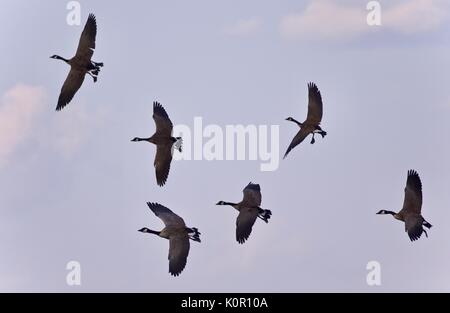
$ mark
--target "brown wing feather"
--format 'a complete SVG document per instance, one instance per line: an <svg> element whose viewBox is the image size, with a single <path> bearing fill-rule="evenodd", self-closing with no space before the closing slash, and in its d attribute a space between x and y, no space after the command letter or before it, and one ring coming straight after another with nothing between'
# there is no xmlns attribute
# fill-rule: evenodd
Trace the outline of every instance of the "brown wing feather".
<svg viewBox="0 0 450 313"><path fill-rule="evenodd" d="M75 94L79 89L84 81L85 73L82 71L71 68L71 69L61 89L56 110L59 111L65 107L73 98Z"/></svg>
<svg viewBox="0 0 450 313"><path fill-rule="evenodd" d="M254 208L242 208L237 218L236 223L236 239L238 243L243 244L249 237L252 231L252 228L256 220L258 214L258 210Z"/></svg>
<svg viewBox="0 0 450 313"><path fill-rule="evenodd" d="M174 276L178 276L182 272L186 265L189 252L190 246L189 238L187 234L178 234L178 235L170 237L169 242L169 253L168 257L169 261L169 270L170 274Z"/></svg>
<svg viewBox="0 0 450 313"><path fill-rule="evenodd" d="M423 229L423 219L420 215L414 214L412 215L408 215L405 220L405 231L407 232L410 239L412 241L418 240L421 236L424 230Z"/></svg>
<svg viewBox="0 0 450 313"><path fill-rule="evenodd" d="M158 203L155 203L147 202L147 204L154 214L164 222L165 226L168 226L184 227L186 226L184 221L182 218L166 207Z"/></svg>
<svg viewBox="0 0 450 313"><path fill-rule="evenodd" d="M172 146L168 145L157 145L157 151L155 156L154 165L156 173L156 178L158 186L163 186L166 182L169 174L171 161L172 161Z"/></svg>
<svg viewBox="0 0 450 313"><path fill-rule="evenodd" d="M153 118L155 122L156 128L156 134L159 136L166 136L168 137L172 135L173 124L172 123L167 113L161 104L157 102L153 102Z"/></svg>
<svg viewBox="0 0 450 313"><path fill-rule="evenodd" d="M80 37L79 43L76 54L76 57L89 60L91 59L94 52L93 49L95 49L95 44L97 29L97 27L95 15L89 13L89 16L82 33Z"/></svg>
<svg viewBox="0 0 450 313"><path fill-rule="evenodd" d="M323 106L321 94L317 86L313 83L309 83L308 85L309 95L308 110L306 123L308 124L315 125L319 125L322 119L323 111Z"/></svg>
<svg viewBox="0 0 450 313"><path fill-rule="evenodd" d="M409 170L405 190L404 204L403 205L402 213L410 214L412 213L421 215L422 199L422 184L420 178L418 174L415 170Z"/></svg>
<svg viewBox="0 0 450 313"><path fill-rule="evenodd" d="M250 182L243 190L243 203L248 206L253 207L259 207L261 204L262 198L261 194L260 185L258 184L254 184Z"/></svg>
<svg viewBox="0 0 450 313"><path fill-rule="evenodd" d="M306 126L303 126L298 132L291 142L288 148L287 149L285 154L283 158L286 158L290 151L302 142L311 132Z"/></svg>

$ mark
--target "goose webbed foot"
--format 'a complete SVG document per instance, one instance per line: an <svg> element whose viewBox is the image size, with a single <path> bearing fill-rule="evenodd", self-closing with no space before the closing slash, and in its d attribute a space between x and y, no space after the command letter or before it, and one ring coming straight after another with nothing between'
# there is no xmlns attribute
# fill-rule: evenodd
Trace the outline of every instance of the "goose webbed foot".
<svg viewBox="0 0 450 313"><path fill-rule="evenodd" d="M270 210L264 210L263 212L257 215L257 217L264 221L265 223L269 223L268 222L272 214Z"/></svg>
<svg viewBox="0 0 450 313"><path fill-rule="evenodd" d="M183 142L181 137L176 137L175 140L176 140L174 144L175 149L177 149L180 153L182 152L182 148Z"/></svg>
<svg viewBox="0 0 450 313"><path fill-rule="evenodd" d="M85 73L89 74L93 79L94 83L97 81L97 77L98 73L97 74L94 72L89 71Z"/></svg>
<svg viewBox="0 0 450 313"><path fill-rule="evenodd" d="M259 218L262 220L266 223L268 223L268 219L264 217L263 217L260 215L258 215L258 219Z"/></svg>
<svg viewBox="0 0 450 313"><path fill-rule="evenodd" d="M322 130L318 133L322 136L323 139L327 134L327 132Z"/></svg>
<svg viewBox="0 0 450 313"><path fill-rule="evenodd" d="M103 67L104 66L103 62L91 62L95 65L93 66L99 67Z"/></svg>
<svg viewBox="0 0 450 313"><path fill-rule="evenodd" d="M315 143L314 132L312 138L312 139L310 143L313 144Z"/></svg>
<svg viewBox="0 0 450 313"><path fill-rule="evenodd" d="M195 236L189 236L190 239L197 242L201 242L200 238L201 237L197 236L193 235Z"/></svg>

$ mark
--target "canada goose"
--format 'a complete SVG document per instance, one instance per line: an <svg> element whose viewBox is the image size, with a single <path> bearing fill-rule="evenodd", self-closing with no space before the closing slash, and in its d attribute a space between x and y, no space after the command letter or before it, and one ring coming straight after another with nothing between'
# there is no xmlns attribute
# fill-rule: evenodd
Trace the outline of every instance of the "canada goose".
<svg viewBox="0 0 450 313"><path fill-rule="evenodd" d="M299 122L290 116L285 120L295 122L300 128L300 129L290 144L284 156L285 159L291 150L299 144L310 134L312 134L311 144L315 143L314 135L318 132L323 138L328 134L318 125L320 125L323 113L323 106L321 94L318 88L313 82L308 84L309 99L308 106L308 111L306 120L302 123Z"/></svg>
<svg viewBox="0 0 450 313"><path fill-rule="evenodd" d="M397 213L385 210L381 210L376 214L390 214L396 219L405 222L405 232L407 232L411 241L414 241L420 238L423 231L428 238L427 231L423 229L423 225L429 229L433 226L425 220L421 215L422 199L422 184L418 173L414 170L409 170L408 172L403 207L401 211Z"/></svg>
<svg viewBox="0 0 450 313"><path fill-rule="evenodd" d="M153 117L156 127L156 131L150 138L142 138L136 137L131 141L135 142L142 141L147 141L156 145L157 146L157 150L154 162L154 166L156 171L156 178L158 186L163 186L166 182L170 170L170 166L172 159L172 147L175 146L181 153L182 149L182 137L172 137L173 125L168 115L162 105L157 102L153 102Z"/></svg>
<svg viewBox="0 0 450 313"><path fill-rule="evenodd" d="M62 60L71 66L70 71L61 89L56 110L59 111L65 107L72 99L81 86L84 80L85 74L89 74L96 83L97 77L103 64L91 61L92 56L94 52L97 28L95 15L90 14L80 38L78 47L75 56L70 59L66 59L60 56L56 55L51 56L50 58Z"/></svg>
<svg viewBox="0 0 450 313"><path fill-rule="evenodd" d="M172 276L177 276L182 272L185 267L190 247L189 239L197 242L201 242L200 237L200 233L196 227L190 228L186 227L184 220L169 209L157 203L153 203L147 202L147 204L154 214L162 220L166 227L160 231L151 230L145 227L137 230L144 233L150 233L169 240L169 253L168 257L169 261L169 271Z"/></svg>
<svg viewBox="0 0 450 313"><path fill-rule="evenodd" d="M220 201L215 205L227 205L231 206L236 209L239 213L236 222L236 239L238 243L243 244L249 237L251 233L252 229L257 217L261 219L267 223L270 218L272 214L270 210L260 208L262 198L259 184L254 184L250 182L243 190L243 199L240 203L235 203Z"/></svg>

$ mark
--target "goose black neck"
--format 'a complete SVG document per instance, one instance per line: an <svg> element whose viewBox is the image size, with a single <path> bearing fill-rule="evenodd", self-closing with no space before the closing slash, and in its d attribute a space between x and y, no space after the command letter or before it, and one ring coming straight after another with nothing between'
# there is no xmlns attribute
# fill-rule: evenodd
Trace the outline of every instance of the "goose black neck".
<svg viewBox="0 0 450 313"><path fill-rule="evenodd" d="M221 205L225 205L234 206L237 204L235 203L234 203L222 201L220 204Z"/></svg>
<svg viewBox="0 0 450 313"><path fill-rule="evenodd" d="M302 127L302 123L301 123L295 119L291 117L290 116L287 120L291 121L295 123L300 127Z"/></svg>
<svg viewBox="0 0 450 313"><path fill-rule="evenodd" d="M298 121L294 119L292 120L300 127L302 127L302 123L301 123Z"/></svg>
<svg viewBox="0 0 450 313"><path fill-rule="evenodd" d="M143 228L140 230L139 230L140 232L149 233L157 235L160 235L161 232L159 231L155 231L145 227Z"/></svg>
<svg viewBox="0 0 450 313"><path fill-rule="evenodd" d="M149 141L150 138L143 138L137 137L132 140L133 141L137 142L142 141Z"/></svg>
<svg viewBox="0 0 450 313"><path fill-rule="evenodd" d="M57 59L61 60L67 63L69 63L69 60L62 57L58 55L55 55L54 58Z"/></svg>

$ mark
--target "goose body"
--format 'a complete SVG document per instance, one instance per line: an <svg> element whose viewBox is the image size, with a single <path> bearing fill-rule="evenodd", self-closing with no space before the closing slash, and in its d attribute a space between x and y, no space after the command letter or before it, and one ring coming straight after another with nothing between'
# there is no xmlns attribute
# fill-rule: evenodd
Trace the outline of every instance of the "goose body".
<svg viewBox="0 0 450 313"><path fill-rule="evenodd" d="M50 58L61 60L70 65L70 71L61 89L56 109L58 111L64 108L72 99L83 83L86 74L90 75L96 83L97 77L103 64L104 63L98 63L91 60L94 52L97 29L97 27L95 15L90 14L80 38L78 47L75 56L70 59L66 59L60 56L56 55L51 56Z"/></svg>
<svg viewBox="0 0 450 313"><path fill-rule="evenodd" d="M312 134L311 144L316 143L314 138L316 133L320 134L323 138L328 134L320 126L323 114L323 106L321 94L317 86L313 83L309 83L308 86L309 101L308 102L308 111L306 120L302 123L299 122L292 117L288 117L286 120L296 123L300 128L298 132L291 142L285 153L284 158L288 155L290 151L298 145L310 134Z"/></svg>
<svg viewBox="0 0 450 313"><path fill-rule="evenodd" d="M405 229L411 241L419 240L423 232L428 237L427 233L423 226L430 229L433 226L425 220L421 214L422 204L423 200L422 193L422 184L418 173L414 170L409 170L407 176L407 183L404 191L405 193L403 207L398 213L386 210L380 210L377 214L391 215L396 219L405 223Z"/></svg>
<svg viewBox="0 0 450 313"><path fill-rule="evenodd" d="M156 174L156 181L159 186L163 186L166 182L169 174L172 157L173 148L176 147L181 153L182 145L182 141L181 137L172 137L173 125L167 113L163 107L159 102L153 102L153 117L156 127L155 133L150 138L142 138L136 137L132 140L133 142L146 141L156 145L157 149L154 161L154 165Z"/></svg>
<svg viewBox="0 0 450 313"><path fill-rule="evenodd" d="M169 209L157 203L152 203L148 202L147 204L154 214L162 220L165 226L161 231L155 231L145 227L138 230L143 233L155 234L162 238L169 240L169 253L168 257L169 263L169 273L173 276L177 276L185 269L190 248L190 240L201 242L200 237L200 233L197 228L191 228L187 227L183 219L174 213Z"/></svg>
<svg viewBox="0 0 450 313"><path fill-rule="evenodd" d="M239 212L238 216L236 220L236 239L238 243L243 244L249 237L252 231L252 228L257 218L261 219L267 223L270 218L272 214L270 210L265 210L260 207L262 198L259 184L254 184L250 182L243 190L243 199L240 203L235 203L223 201L219 201L216 205L227 205L231 206Z"/></svg>

